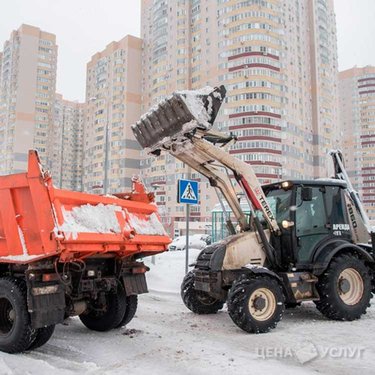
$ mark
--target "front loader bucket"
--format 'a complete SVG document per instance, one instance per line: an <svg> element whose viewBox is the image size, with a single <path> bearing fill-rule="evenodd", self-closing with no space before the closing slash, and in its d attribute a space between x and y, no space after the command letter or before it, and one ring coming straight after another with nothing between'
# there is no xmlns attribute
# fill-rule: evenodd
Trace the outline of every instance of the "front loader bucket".
<svg viewBox="0 0 375 375"><path fill-rule="evenodd" d="M226 93L224 85L214 89L208 87L201 90L176 92L153 108L147 113L134 125L131 126L136 139L144 149L148 149L149 153L158 154L162 148L174 141L186 139L186 134L192 133L197 129L208 130L212 127Z"/></svg>

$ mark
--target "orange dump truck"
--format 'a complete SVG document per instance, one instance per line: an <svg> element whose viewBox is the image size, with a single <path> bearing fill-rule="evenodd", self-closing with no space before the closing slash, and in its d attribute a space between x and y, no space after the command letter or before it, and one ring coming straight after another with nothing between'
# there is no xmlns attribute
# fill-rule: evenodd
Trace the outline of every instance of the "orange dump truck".
<svg viewBox="0 0 375 375"><path fill-rule="evenodd" d="M57 189L53 186L51 176L42 169L36 151L29 151L28 173L17 174L0 177L0 350L11 353L34 349L46 343L52 335L55 326L69 316L78 315L85 326L92 330L107 331L127 324L134 316L137 306L137 295L147 292L145 273L149 269L142 263L141 258L166 251L170 239L163 229L152 194L146 192L141 182L134 178L132 192L107 196L101 196Z"/></svg>

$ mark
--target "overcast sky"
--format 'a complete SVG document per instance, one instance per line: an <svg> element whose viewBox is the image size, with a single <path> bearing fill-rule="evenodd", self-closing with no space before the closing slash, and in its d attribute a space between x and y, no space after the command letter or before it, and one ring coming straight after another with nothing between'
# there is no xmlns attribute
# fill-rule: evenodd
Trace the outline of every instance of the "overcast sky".
<svg viewBox="0 0 375 375"><path fill-rule="evenodd" d="M56 34L59 48L57 83L57 90L70 100L84 100L85 92L85 74L86 64L94 53L103 49L111 41L120 39L128 33L140 37L140 0L2 0L2 9L0 15L0 51L5 40L9 38L10 32L25 23L37 26L44 30ZM337 17L339 64L340 71L355 66L375 65L375 0L335 0L335 9Z"/></svg>

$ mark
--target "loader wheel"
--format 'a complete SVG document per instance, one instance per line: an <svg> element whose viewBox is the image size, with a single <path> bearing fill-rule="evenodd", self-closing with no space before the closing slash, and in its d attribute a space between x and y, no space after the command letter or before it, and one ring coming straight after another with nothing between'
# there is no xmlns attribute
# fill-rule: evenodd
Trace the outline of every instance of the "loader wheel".
<svg viewBox="0 0 375 375"><path fill-rule="evenodd" d="M202 291L195 290L194 285L194 281L195 275L193 271L190 271L185 277L181 286L181 296L184 303L187 308L193 312L197 314L212 314L217 313L217 311L223 308L224 302L219 300L212 297L207 293Z"/></svg>
<svg viewBox="0 0 375 375"><path fill-rule="evenodd" d="M317 287L320 296L320 300L315 302L319 311L329 319L337 320L350 321L358 319L364 314L369 306L372 295L371 276L370 271L363 261L356 256L351 254L342 254L333 259L325 273L319 279Z"/></svg>
<svg viewBox="0 0 375 375"><path fill-rule="evenodd" d="M138 296L136 295L126 296L126 307L125 314L119 325L115 328L118 328L127 325L134 317L137 310L138 302Z"/></svg>
<svg viewBox="0 0 375 375"><path fill-rule="evenodd" d="M47 343L52 336L54 332L55 328L55 325L51 325L49 326L40 328L36 330L36 336L34 340L28 348L28 350L34 350L42 346Z"/></svg>
<svg viewBox="0 0 375 375"><path fill-rule="evenodd" d="M104 305L98 301L94 301L90 310L80 315L79 318L86 327L92 330L104 332L112 329L118 327L125 314L126 308L126 296L124 288L121 282L118 282L117 292L113 293L107 293L105 296L105 303Z"/></svg>
<svg viewBox="0 0 375 375"><path fill-rule="evenodd" d="M266 276L258 276L251 278L246 275L242 275L238 280L234 281L228 295L228 311L231 318L236 325L245 331L251 333L264 333L274 328L281 319L285 309L284 300L284 295L281 287L277 281L270 277Z"/></svg>
<svg viewBox="0 0 375 375"><path fill-rule="evenodd" d="M27 289L24 280L7 277L0 279L0 350L9 353L19 353L28 349L35 337L35 330L31 328L30 321L30 317L28 312L26 294Z"/></svg>

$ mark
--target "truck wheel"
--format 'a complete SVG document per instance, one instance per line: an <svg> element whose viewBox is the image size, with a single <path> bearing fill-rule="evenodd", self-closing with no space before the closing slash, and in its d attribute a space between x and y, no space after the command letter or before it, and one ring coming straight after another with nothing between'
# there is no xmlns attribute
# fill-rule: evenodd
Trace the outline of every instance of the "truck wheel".
<svg viewBox="0 0 375 375"><path fill-rule="evenodd" d="M281 319L285 309L284 302L284 295L281 287L277 281L270 277L266 276L258 276L250 279L247 275L242 275L238 280L234 281L228 295L228 311L231 318L236 325L245 331L251 333L264 333L274 328Z"/></svg>
<svg viewBox="0 0 375 375"><path fill-rule="evenodd" d="M47 343L52 336L53 334L55 329L55 325L51 325L49 326L40 328L36 330L36 334L34 339L31 344L28 348L28 350L34 350L42 346Z"/></svg>
<svg viewBox="0 0 375 375"><path fill-rule="evenodd" d="M317 286L320 297L319 301L315 302L319 311L329 319L338 320L351 321L360 318L362 314L366 314L366 310L370 305L370 300L372 296L371 276L370 271L361 259L354 255L348 254L342 254L333 259L325 273L319 279Z"/></svg>
<svg viewBox="0 0 375 375"><path fill-rule="evenodd" d="M92 330L104 332L112 329L118 327L123 318L125 314L126 308L126 296L124 288L122 283L118 282L118 287L116 293L107 293L105 297L106 301L105 306L100 305L95 301L94 301L91 309L86 313L81 314L79 317L83 324L88 328Z"/></svg>
<svg viewBox="0 0 375 375"><path fill-rule="evenodd" d="M185 277L181 286L181 296L184 303L187 308L193 312L197 314L212 314L223 308L224 302L221 301L212 297L208 293L201 291L195 290L194 285L194 281L195 275L193 271L190 271Z"/></svg>
<svg viewBox="0 0 375 375"><path fill-rule="evenodd" d="M35 337L35 330L32 329L30 323L30 317L28 312L26 294L27 289L24 280L7 277L0 279L0 350L9 353L18 353L26 351Z"/></svg>
<svg viewBox="0 0 375 375"><path fill-rule="evenodd" d="M136 295L126 296L126 307L125 314L119 325L115 328L118 328L127 325L134 317L137 310L138 302L138 296Z"/></svg>

